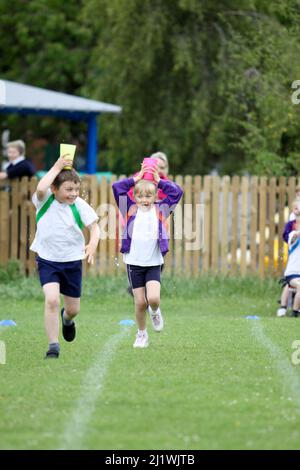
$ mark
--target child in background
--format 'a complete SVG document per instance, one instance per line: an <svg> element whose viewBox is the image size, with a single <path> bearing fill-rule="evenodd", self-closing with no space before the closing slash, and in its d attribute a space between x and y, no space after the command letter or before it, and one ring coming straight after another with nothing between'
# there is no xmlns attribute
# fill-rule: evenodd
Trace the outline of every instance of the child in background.
<svg viewBox="0 0 300 470"><path fill-rule="evenodd" d="M20 178L25 176L30 177L34 176L35 172L35 169L31 161L25 158L25 144L23 140L15 140L7 143L7 155L10 163L6 166L5 171L0 171L0 181L7 178L10 180Z"/></svg>
<svg viewBox="0 0 300 470"><path fill-rule="evenodd" d="M159 174L162 179L167 179L169 171L169 165L167 156L162 152L156 152L149 157L157 159L158 163L158 170Z"/></svg>
<svg viewBox="0 0 300 470"><path fill-rule="evenodd" d="M288 297L289 287L289 283L292 287L292 283L287 278L288 274L286 272L290 272L291 267L290 254L290 234L293 233L293 236L300 228L300 199L296 198L293 202L292 205L292 212L290 216L289 221L286 225L284 230L283 237L284 241L289 244L289 257L287 265L287 270L285 273L285 278L286 284L283 289L281 296L281 302L280 300L281 305L277 312L277 317L282 317L286 315L287 309ZM300 264L299 266L299 274L300 272ZM294 260L294 254L293 257Z"/></svg>
<svg viewBox="0 0 300 470"><path fill-rule="evenodd" d="M295 198L294 202L296 201L300 202L300 186L297 186L295 190ZM289 221L294 221L296 219L296 215L293 210L292 211L289 217Z"/></svg>
<svg viewBox="0 0 300 470"><path fill-rule="evenodd" d="M94 210L79 196L80 182L79 176L74 169L67 170L63 167L71 165L66 156L59 158L54 165L38 183L37 189L31 199L37 210L37 229L35 237L30 249L37 253L37 263L38 271L45 298L45 327L49 345L45 358L58 358L60 352L59 339L59 318L60 292L64 297L64 307L61 311L62 325L62 331L64 339L69 342L74 340L76 333L74 318L79 312L80 308L81 285L82 281L82 259L87 258L88 263L93 263L93 257L99 241L99 228L97 224L98 217ZM82 230L84 226L88 227L90 234L90 240L86 247Z"/></svg>
<svg viewBox="0 0 300 470"><path fill-rule="evenodd" d="M148 158L153 158L157 160L157 166L159 175L161 179L166 180L168 179L169 168L168 159L166 155L161 152L157 152L153 154ZM164 199L166 196L161 189L158 189L157 194L157 199L158 201ZM134 201L133 187L132 189L131 187L128 193L128 194L132 201ZM135 176L139 173L135 173L134 176Z"/></svg>
<svg viewBox="0 0 300 470"><path fill-rule="evenodd" d="M123 253L123 259L127 266L127 272L134 296L136 319L138 327L134 348L144 348L148 346L148 336L146 326L146 313L147 305L154 331L161 331L163 327L163 319L160 307L160 282L161 266L164 262L163 257L168 251L168 236L164 225L167 218L174 210L183 193L181 188L173 182L161 179L156 168L146 167L144 163L140 172L132 178L126 178L113 184L113 192L118 206L126 222L122 240L121 252ZM162 190L166 196L162 201L156 202L158 189ZM153 181L145 180L143 178L145 172L153 174ZM134 202L129 196L128 192L134 186Z"/></svg>

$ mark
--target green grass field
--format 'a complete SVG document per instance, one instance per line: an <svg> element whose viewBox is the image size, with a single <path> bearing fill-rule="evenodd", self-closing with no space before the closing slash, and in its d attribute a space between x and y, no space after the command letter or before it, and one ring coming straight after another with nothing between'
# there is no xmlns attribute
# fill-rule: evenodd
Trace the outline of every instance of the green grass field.
<svg viewBox="0 0 300 470"><path fill-rule="evenodd" d="M158 449L298 449L300 440L300 366L292 364L292 342L300 338L300 319L274 317L280 290L276 281L260 281L256 279L227 279L203 277L196 281L164 279L162 298L165 328L162 333L152 332L149 321L150 344L147 350L133 350L135 327L119 326L119 320L134 318L132 299L126 293L126 278L122 277L117 279L90 279L85 281L81 312L77 320L77 340L73 343L61 342L61 355L59 360L43 360L47 345L43 324L43 297L37 279L28 279L2 283L0 287L0 319L14 319L17 327L0 328L0 340L5 342L7 354L6 364L0 365L0 449ZM259 320L247 320L246 315L259 315Z"/></svg>

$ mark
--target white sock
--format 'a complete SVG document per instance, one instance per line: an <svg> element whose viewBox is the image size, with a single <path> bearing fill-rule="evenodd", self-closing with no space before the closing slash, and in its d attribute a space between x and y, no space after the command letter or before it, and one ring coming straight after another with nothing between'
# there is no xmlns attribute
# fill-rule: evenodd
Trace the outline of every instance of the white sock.
<svg viewBox="0 0 300 470"><path fill-rule="evenodd" d="M151 313L155 314L160 313L160 309L158 306L156 310L152 309L152 307L150 307L151 309Z"/></svg>
<svg viewBox="0 0 300 470"><path fill-rule="evenodd" d="M138 333L139 335L146 334L147 334L147 329L141 330L139 328Z"/></svg>

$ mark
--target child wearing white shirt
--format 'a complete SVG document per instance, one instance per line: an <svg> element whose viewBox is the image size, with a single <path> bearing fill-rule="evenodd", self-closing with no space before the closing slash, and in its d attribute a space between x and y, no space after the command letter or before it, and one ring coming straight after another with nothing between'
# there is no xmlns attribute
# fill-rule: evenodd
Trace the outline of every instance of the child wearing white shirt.
<svg viewBox="0 0 300 470"><path fill-rule="evenodd" d="M289 286L296 288L296 284L298 283L300 276L300 264L299 251L298 247L300 234L300 201L296 198L292 204L292 214L294 214L294 218L289 220L285 227L283 238L286 243L288 243L289 249L289 255L284 277L285 284L281 296L281 305L277 312L277 317L282 317L286 315L287 309ZM297 294L294 304L294 309L293 316L299 316L297 312L300 307L299 301L300 299L300 294Z"/></svg>
<svg viewBox="0 0 300 470"><path fill-rule="evenodd" d="M146 328L146 309L149 313L154 331L162 331L164 324L160 306L160 283L161 267L164 261L163 256L168 252L168 235L165 222L168 216L173 212L183 193L182 189L176 184L170 181L161 179L156 168L147 168L144 163L141 170L136 176L118 181L113 184L113 191L118 206L125 220L125 225L122 240L121 252L123 253L123 259L127 266L127 273L134 297L136 318L138 330L134 344L134 348L144 348L148 346L148 334ZM164 192L165 198L156 202L158 188ZM153 173L153 181L143 179L144 173ZM133 186L134 202L127 194Z"/></svg>
<svg viewBox="0 0 300 470"><path fill-rule="evenodd" d="M59 334L59 317L60 293L64 298L64 307L61 311L62 325L62 331L64 339L69 342L75 339L76 331L74 317L79 313L80 305L82 274L82 260L86 258L89 263L93 263L93 257L99 241L99 228L97 224L98 218L97 214L84 200L79 197L80 181L79 176L74 169L67 170L63 167L71 165L66 156L59 158L54 165L40 181L32 198L33 203L37 210L37 229L35 237L30 249L37 253L37 263L38 271L45 298L45 327L49 345L45 358L58 358L60 351L58 338ZM81 230L85 225L91 233L89 243L85 247L85 241Z"/></svg>

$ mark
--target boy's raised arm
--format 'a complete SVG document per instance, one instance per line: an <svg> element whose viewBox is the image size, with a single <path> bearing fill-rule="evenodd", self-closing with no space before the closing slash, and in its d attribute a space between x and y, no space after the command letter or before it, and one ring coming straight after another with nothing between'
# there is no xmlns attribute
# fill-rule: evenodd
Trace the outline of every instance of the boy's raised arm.
<svg viewBox="0 0 300 470"><path fill-rule="evenodd" d="M62 156L57 160L53 166L39 182L37 186L36 195L37 195L37 199L40 201L44 199L47 191L50 187L57 175L62 171L64 167L70 165L70 161L68 161L67 156Z"/></svg>

